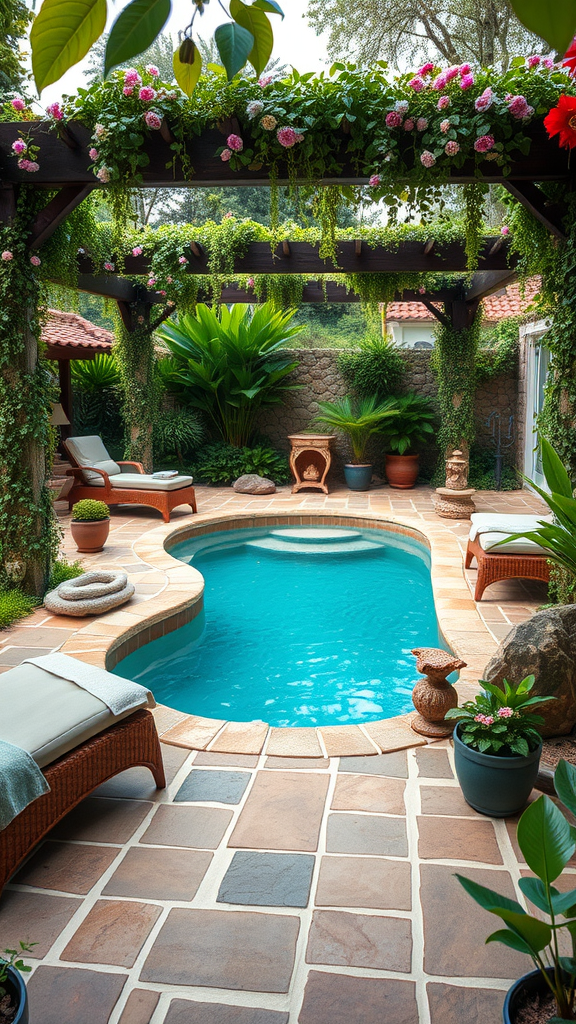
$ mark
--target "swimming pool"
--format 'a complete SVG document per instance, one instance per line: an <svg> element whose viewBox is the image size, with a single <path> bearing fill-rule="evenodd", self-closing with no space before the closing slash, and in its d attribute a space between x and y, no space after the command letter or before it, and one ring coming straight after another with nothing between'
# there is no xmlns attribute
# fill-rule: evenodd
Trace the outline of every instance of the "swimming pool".
<svg viewBox="0 0 576 1024"><path fill-rule="evenodd" d="M412 709L411 692L417 676L412 648L416 646L441 646L431 586L429 552L420 542L388 530L308 526L264 528L214 532L172 546L171 554L199 570L205 578L204 611L190 623L132 653L116 665L116 673L150 686L157 701L187 713L238 721L264 721L275 726L309 726L360 723L399 715Z"/></svg>

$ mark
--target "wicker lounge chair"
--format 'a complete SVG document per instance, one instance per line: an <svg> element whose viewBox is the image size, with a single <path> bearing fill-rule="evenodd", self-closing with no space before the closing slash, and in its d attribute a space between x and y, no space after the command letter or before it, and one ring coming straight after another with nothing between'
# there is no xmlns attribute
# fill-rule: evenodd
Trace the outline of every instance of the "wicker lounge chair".
<svg viewBox="0 0 576 1024"><path fill-rule="evenodd" d="M480 601L486 588L495 582L512 578L534 579L548 582L550 573L547 553L536 543L526 538L511 540L495 548L496 544L512 534L535 528L544 517L499 515L487 513L473 513L471 517L472 524L468 540L464 566L469 569L475 557L478 568L478 573L474 596L476 601Z"/></svg>
<svg viewBox="0 0 576 1024"><path fill-rule="evenodd" d="M27 805L0 833L0 890L44 835L74 807L102 783L130 767L141 765L151 769L157 788L164 788L166 783L159 741L153 715L147 710L132 710L117 717L96 697L72 683L45 672L45 687L42 678L42 670L25 664L0 675L0 699L6 711L0 722L0 738L27 749L42 770L51 790ZM8 705L9 694L15 695Z"/></svg>
<svg viewBox="0 0 576 1024"><path fill-rule="evenodd" d="M96 497L109 505L124 504L134 504L150 506L160 511L165 522L169 522L171 510L180 505L189 504L195 514L197 509L192 477L181 475L168 479L159 479L145 473L141 463L129 461L116 462L112 460L99 435L69 438L63 442L74 468L67 473L74 475L74 484L68 495L69 509L77 500Z"/></svg>

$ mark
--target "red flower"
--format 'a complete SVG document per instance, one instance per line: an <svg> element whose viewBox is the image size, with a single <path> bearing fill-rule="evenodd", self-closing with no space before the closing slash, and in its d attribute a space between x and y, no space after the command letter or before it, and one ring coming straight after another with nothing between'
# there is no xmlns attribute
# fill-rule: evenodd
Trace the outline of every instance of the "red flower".
<svg viewBox="0 0 576 1024"><path fill-rule="evenodd" d="M562 61L563 66L567 68L571 76L576 75L576 37L575 35L569 48L566 52Z"/></svg>
<svg viewBox="0 0 576 1024"><path fill-rule="evenodd" d="M559 135L559 145L564 148L571 149L576 147L576 96L560 95L556 108L552 108L544 120L544 125L551 139L554 135Z"/></svg>

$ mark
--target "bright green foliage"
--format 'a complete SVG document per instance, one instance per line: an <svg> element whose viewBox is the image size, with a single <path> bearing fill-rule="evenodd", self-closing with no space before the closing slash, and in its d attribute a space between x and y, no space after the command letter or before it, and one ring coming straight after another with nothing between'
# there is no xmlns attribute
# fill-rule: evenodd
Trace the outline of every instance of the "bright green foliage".
<svg viewBox="0 0 576 1024"><path fill-rule="evenodd" d="M52 565L50 576L47 588L48 591L55 589L61 583L82 575L85 571L80 561L69 562L64 558L56 560Z"/></svg>
<svg viewBox="0 0 576 1024"><path fill-rule="evenodd" d="M121 377L115 357L107 354L97 354L92 360L74 360L71 364L73 392L74 430L77 435L100 435L107 449L114 451L113 457L120 457L123 448L124 426L121 412L122 402Z"/></svg>
<svg viewBox="0 0 576 1024"><path fill-rule="evenodd" d="M192 406L203 411L223 440L238 447L247 446L254 431L257 415L261 409L273 404L280 404L286 392L297 389L286 379L298 363L280 350L303 327L289 327L294 311L275 311L267 302L253 311L245 304L236 304L230 311L225 305L214 309L202 304L197 305L195 315L184 315L176 322L168 321L158 331L158 335L167 345L180 367L172 379L185 386L185 400Z"/></svg>
<svg viewBox="0 0 576 1024"><path fill-rule="evenodd" d="M491 326L489 330L481 329L479 345L477 350L475 364L477 385L500 374L512 373L517 370L519 338L520 317L508 317Z"/></svg>
<svg viewBox="0 0 576 1024"><path fill-rule="evenodd" d="M545 920L526 913L520 904L460 875L456 876L468 894L484 909L500 918L506 926L487 937L486 942L498 941L509 947L529 955L555 997L558 1023L575 1020L576 953L573 945L576 932L576 889L560 890L552 884L560 875L576 850L576 834L559 807L544 794L526 808L517 826L517 841L525 861L536 877L521 878L518 884L523 894L545 916ZM562 803L572 814L576 811L576 768L561 759L555 773L555 789ZM572 947L572 956L561 956L564 938ZM547 974L549 966L554 970Z"/></svg>
<svg viewBox="0 0 576 1024"><path fill-rule="evenodd" d="M171 11L171 0L132 0L120 13L113 25L107 43L105 59L105 76L113 68L130 60L148 48L162 31Z"/></svg>
<svg viewBox="0 0 576 1024"><path fill-rule="evenodd" d="M357 464L366 464L367 447L371 437L384 431L388 425L388 421L398 414L397 409L391 406L389 401L379 403L376 396L362 398L355 401L347 396L335 402L318 402L320 412L316 418L317 422L346 435L350 438L354 457L353 461Z"/></svg>
<svg viewBox="0 0 576 1024"><path fill-rule="evenodd" d="M73 505L72 510L72 517L73 521L100 521L110 518L110 511L108 506L105 502L92 499L82 499Z"/></svg>
<svg viewBox="0 0 576 1024"><path fill-rule="evenodd" d="M535 683L534 676L528 676L515 687L503 680L503 688L482 680L479 684L485 689L474 700L468 701L462 706L448 710L445 717L462 723L459 733L460 739L473 749L485 754L504 756L526 756L542 742L537 727L544 723L544 718L525 710L555 698L528 696ZM477 721L480 715L484 720Z"/></svg>
<svg viewBox="0 0 576 1024"><path fill-rule="evenodd" d="M17 588L11 588L9 589L0 589L0 629L8 628L13 622L25 617L31 613L38 603L37 599L25 594Z"/></svg>
<svg viewBox="0 0 576 1024"><path fill-rule="evenodd" d="M286 483L290 478L287 456L267 446L245 447L240 448L222 443L215 443L207 446L201 451L193 464L194 475L201 482L216 485L229 485L241 476L247 474L256 474L271 480L277 484Z"/></svg>
<svg viewBox="0 0 576 1024"><path fill-rule="evenodd" d="M272 53L273 45L273 34L270 22L263 10L254 5L247 5L241 0L230 0L230 13L237 23L251 34L253 38L253 44L248 54L248 59L254 68L257 75L261 75L267 65Z"/></svg>
<svg viewBox="0 0 576 1024"><path fill-rule="evenodd" d="M413 392L387 400L391 408L397 410L397 414L384 429L388 449L401 455L416 451L424 444L431 441L434 435L437 416L430 400Z"/></svg>
<svg viewBox="0 0 576 1024"><path fill-rule="evenodd" d="M37 943L27 943L20 941L18 950L12 949L5 949L0 954L0 999L4 997L6 993L6 989L4 985L8 977L8 972L7 968L10 967L21 973L27 973L31 971L31 967L25 964L22 958L22 954L30 952Z"/></svg>
<svg viewBox="0 0 576 1024"><path fill-rule="evenodd" d="M358 350L344 352L338 357L337 366L348 388L359 397L367 397L375 395L380 402L400 389L405 370L405 365L398 348L389 336L381 337L372 336L363 341Z"/></svg>
<svg viewBox="0 0 576 1024"><path fill-rule="evenodd" d="M24 36L31 17L30 12L23 0L0 0L0 96L5 91L18 89L22 87L25 74L18 46L19 40Z"/></svg>
<svg viewBox="0 0 576 1024"><path fill-rule="evenodd" d="M72 383L87 391L98 391L104 388L118 387L122 381L115 357L105 353L98 353L91 359L76 359L71 362L71 371Z"/></svg>
<svg viewBox="0 0 576 1024"><path fill-rule="evenodd" d="M33 24L30 37L32 48L32 66L34 77L39 93L48 85L56 81L71 67L80 61L104 30L106 22L106 0L45 0Z"/></svg>
<svg viewBox="0 0 576 1024"><path fill-rule="evenodd" d="M199 49L195 46L193 63L181 62L179 52L175 52L173 56L173 70L175 79L178 84L186 96L190 97L192 94L200 76L202 68L202 57Z"/></svg>
<svg viewBox="0 0 576 1024"><path fill-rule="evenodd" d="M205 435L205 429L199 415L190 409L170 409L161 411L156 416L153 426L153 443L155 462L162 461L176 461L182 465L186 459L192 460L202 443Z"/></svg>
<svg viewBox="0 0 576 1024"><path fill-rule="evenodd" d="M471 327L458 330L449 325L440 324L436 331L435 344L430 365L437 379L440 422L437 440L440 453L439 464L440 472L444 475L444 462L448 451L457 448L468 451L475 435L474 414L474 401L476 390L476 374L475 369L478 346L480 318L478 314Z"/></svg>

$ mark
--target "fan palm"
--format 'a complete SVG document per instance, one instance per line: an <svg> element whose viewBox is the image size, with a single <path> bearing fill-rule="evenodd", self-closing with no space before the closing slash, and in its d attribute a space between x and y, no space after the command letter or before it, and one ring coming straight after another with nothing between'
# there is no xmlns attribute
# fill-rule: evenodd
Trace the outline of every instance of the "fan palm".
<svg viewBox="0 0 576 1024"><path fill-rule="evenodd" d="M351 442L354 464L365 464L368 442L373 435L382 432L385 422L398 415L398 410L389 399L379 404L376 396L366 397L355 402L347 396L335 402L319 402L320 413L316 418L317 422L324 424L348 436Z"/></svg>

